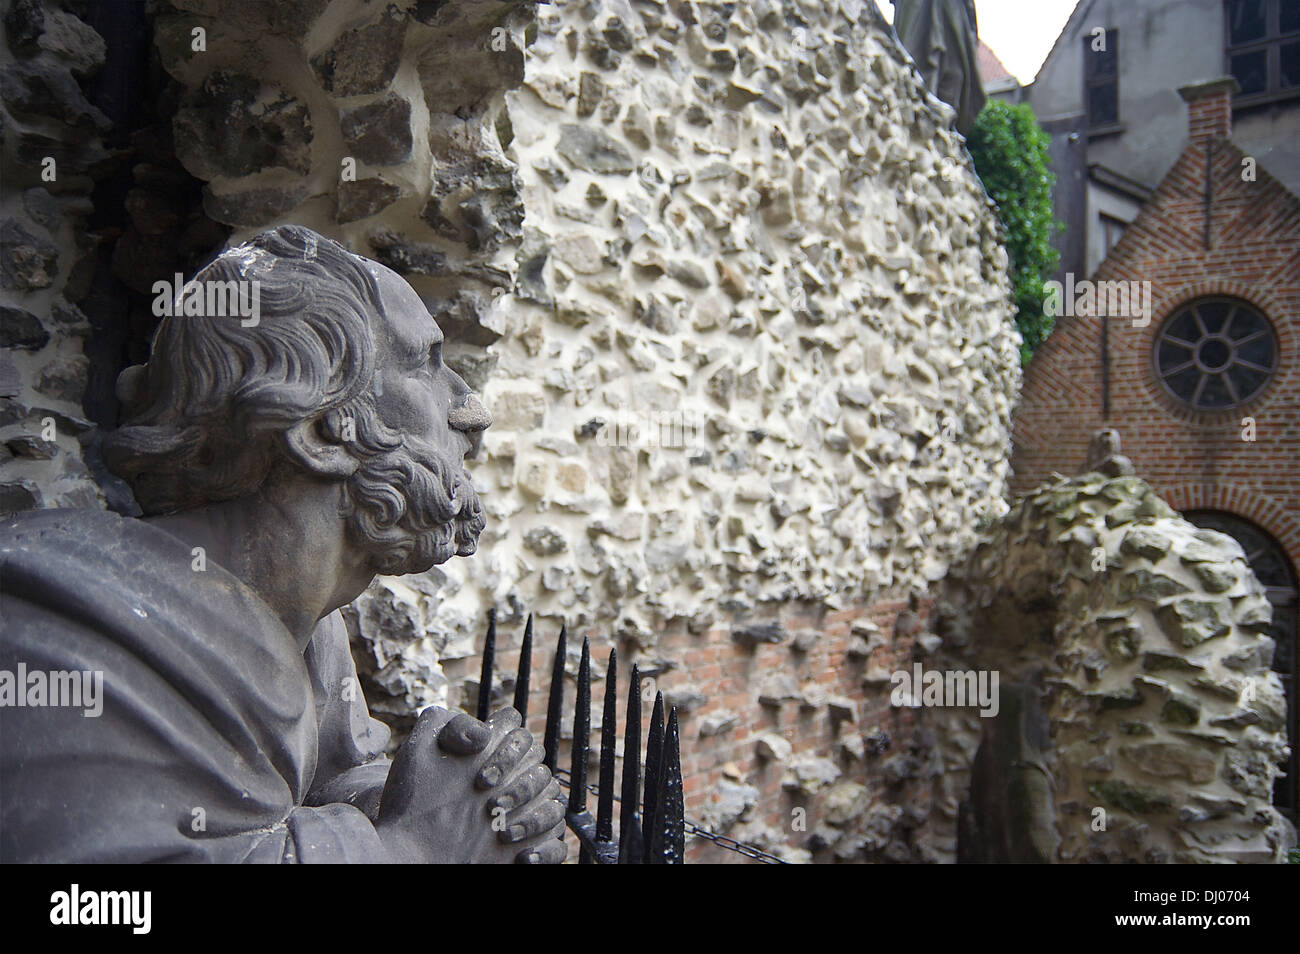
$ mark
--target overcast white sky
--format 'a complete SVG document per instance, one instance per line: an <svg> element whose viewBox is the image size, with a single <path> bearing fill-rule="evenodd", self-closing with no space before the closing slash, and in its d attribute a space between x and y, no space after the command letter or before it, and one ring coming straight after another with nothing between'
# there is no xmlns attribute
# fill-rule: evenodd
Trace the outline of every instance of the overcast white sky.
<svg viewBox="0 0 1300 954"><path fill-rule="evenodd" d="M975 0L980 36L1022 85L1031 82L1076 4L1076 0ZM893 8L889 0L875 0L892 22Z"/></svg>

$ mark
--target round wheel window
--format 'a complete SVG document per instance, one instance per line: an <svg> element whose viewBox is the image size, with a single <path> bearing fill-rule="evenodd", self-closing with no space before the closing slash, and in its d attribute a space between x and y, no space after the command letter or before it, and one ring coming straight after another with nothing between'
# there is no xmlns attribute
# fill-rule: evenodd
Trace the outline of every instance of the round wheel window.
<svg viewBox="0 0 1300 954"><path fill-rule="evenodd" d="M1198 410L1226 410L1248 402L1261 392L1274 374L1277 364L1277 341L1273 328L1265 318L1249 306L1233 299L1206 299L1182 307L1163 324L1158 333L1155 346L1155 371L1166 390L1180 401Z"/></svg>

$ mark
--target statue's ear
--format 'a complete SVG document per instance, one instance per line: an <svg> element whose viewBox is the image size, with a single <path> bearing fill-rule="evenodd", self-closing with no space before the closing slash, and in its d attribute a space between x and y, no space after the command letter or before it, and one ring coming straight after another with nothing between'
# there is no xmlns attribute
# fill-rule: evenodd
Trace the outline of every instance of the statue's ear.
<svg viewBox="0 0 1300 954"><path fill-rule="evenodd" d="M139 403L142 397L146 376L146 365L130 365L118 375L115 387L115 393L119 401L129 408Z"/></svg>
<svg viewBox="0 0 1300 954"><path fill-rule="evenodd" d="M317 419L310 419L293 426L283 434L284 447L291 460L307 471L318 476L343 479L352 475L360 465L360 461L347 450L346 446L326 439L320 432Z"/></svg>

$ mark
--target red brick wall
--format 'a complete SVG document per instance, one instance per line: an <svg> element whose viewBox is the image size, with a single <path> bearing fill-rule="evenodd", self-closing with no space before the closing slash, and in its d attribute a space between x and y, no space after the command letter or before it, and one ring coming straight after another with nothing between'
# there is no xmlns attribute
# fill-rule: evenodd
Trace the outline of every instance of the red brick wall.
<svg viewBox="0 0 1300 954"><path fill-rule="evenodd" d="M886 787L877 770L882 761L910 748L917 710L890 707L888 682L864 686L865 672L910 668L915 637L927 625L932 605L922 600L911 610L907 600L888 599L836 612L821 613L803 604L786 604L779 613L718 625L695 636L682 621L665 628L650 658L674 661L675 667L656 678L656 688L666 693L691 687L707 697L700 706L679 715L687 818L699 819L724 779L756 786L761 792L751 819L780 833L785 844L801 848L822 821L822 793L807 797L781 788L786 765L760 760L756 750L759 736L778 733L791 743L794 757L809 753L831 759L842 771L841 779L868 786L873 802L928 799L928 780ZM838 732L827 704L811 709L791 700L774 707L757 702L764 675L777 672L790 673L801 688L814 684L851 703L853 716ZM534 676L528 727L540 741L545 728L546 690L554 651L555 627L543 625L536 632L532 666ZM878 728L889 734L888 748L859 760L846 756L837 742L852 733L869 734ZM786 636L782 642L750 648L732 638L736 627L769 621L779 622ZM853 622L869 619L879 627L883 641L865 659L847 656ZM512 673L518 665L518 637L513 626L499 629L497 673ZM747 862L742 857L697 839L687 851L691 863ZM726 709L739 716L735 726L719 735L700 737L700 727L706 716ZM623 731L630 646L619 645L619 734ZM603 668L612 642L595 627L575 635L590 638L592 658ZM795 650L793 635L810 630L820 634L807 653ZM446 666L453 684L478 664L474 659ZM599 732L592 730L591 782L598 781ZM598 723L604 690L603 681L593 683L593 724ZM571 725L574 683L566 680L565 725ZM792 830L793 808L806 808L806 831ZM568 742L561 746L560 765L569 766ZM650 716L650 705L644 705L643 747ZM828 849L816 852L817 860L834 860ZM576 843L571 838L571 856L576 857ZM741 835L742 822L730 832ZM622 759L615 769L621 778Z"/></svg>
<svg viewBox="0 0 1300 954"><path fill-rule="evenodd" d="M1279 540L1295 566L1300 566L1300 202L1259 167L1257 182L1242 181L1244 154L1228 140L1197 135L1093 279L1152 282L1153 314L1149 327L1135 328L1127 318L1109 322L1110 417L1102 418L1101 318L1063 317L1026 370L1022 399L1014 421L1013 491L1022 494L1056 472L1073 473L1085 460L1089 436L1102 427L1115 427L1138 471L1177 509L1202 507L1225 510L1255 522ZM1268 387L1250 404L1227 412L1200 413L1189 410L1165 393L1152 368L1152 343L1164 319L1187 301L1207 295L1226 295L1245 300L1271 321L1279 339L1279 368ZM1226 95L1192 104L1193 133L1224 127ZM1211 150L1212 205L1210 250L1204 246L1206 151ZM1242 418L1256 420L1257 441L1242 440Z"/></svg>

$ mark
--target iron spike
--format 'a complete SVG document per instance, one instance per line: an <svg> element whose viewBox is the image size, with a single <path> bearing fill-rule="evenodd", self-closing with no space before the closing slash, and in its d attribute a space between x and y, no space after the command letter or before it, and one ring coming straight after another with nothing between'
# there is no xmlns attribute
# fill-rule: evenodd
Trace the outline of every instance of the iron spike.
<svg viewBox="0 0 1300 954"><path fill-rule="evenodd" d="M558 639L548 699L547 719L544 737L544 763L554 776L558 763L559 728L562 716L563 686L567 645L567 629L563 623Z"/></svg>
<svg viewBox="0 0 1300 954"><path fill-rule="evenodd" d="M491 692L492 688L496 633L496 609L491 607L488 611L488 629L483 653L477 704L477 718L484 722L488 721Z"/></svg>
<svg viewBox="0 0 1300 954"><path fill-rule="evenodd" d="M533 615L530 613L527 619L518 665L514 701L514 707L520 714L524 725L527 726L528 699L531 670L531 660L533 636Z"/></svg>

